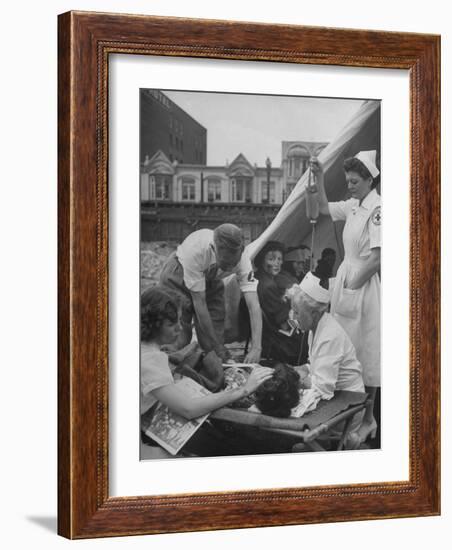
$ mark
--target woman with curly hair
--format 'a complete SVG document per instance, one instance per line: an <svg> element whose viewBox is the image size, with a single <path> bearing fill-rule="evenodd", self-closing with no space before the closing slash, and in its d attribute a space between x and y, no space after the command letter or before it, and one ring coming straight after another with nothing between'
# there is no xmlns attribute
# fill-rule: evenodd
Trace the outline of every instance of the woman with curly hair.
<svg viewBox="0 0 452 550"><path fill-rule="evenodd" d="M158 402L163 403L172 411L188 419L196 418L231 403L248 395L256 390L272 373L271 369L263 367L258 367L253 370L249 378L243 386L239 388L199 397L187 396L175 383L169 364L168 357L161 349L163 345L175 343L181 330L178 307L174 299L167 291L157 287L153 287L146 290L141 297L141 401L140 410L142 415ZM147 441L141 458L158 458L169 457L168 453L151 441Z"/></svg>
<svg viewBox="0 0 452 550"><path fill-rule="evenodd" d="M285 290L278 283L277 277L280 273L283 262L284 245L276 241L269 241L255 257L254 264L256 269L255 276L258 281L257 291L261 308L263 313L262 350L264 357L295 365L303 363L306 357L299 334L294 333L289 321L290 305L284 298Z"/></svg>

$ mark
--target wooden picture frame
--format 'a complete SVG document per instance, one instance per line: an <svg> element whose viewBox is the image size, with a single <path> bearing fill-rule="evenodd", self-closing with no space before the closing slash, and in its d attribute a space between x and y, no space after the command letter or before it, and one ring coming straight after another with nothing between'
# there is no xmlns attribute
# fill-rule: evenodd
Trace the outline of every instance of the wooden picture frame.
<svg viewBox="0 0 452 550"><path fill-rule="evenodd" d="M58 193L59 222L58 265L59 314L58 319L58 455L58 533L69 538L78 538L298 524L431 515L440 514L440 335L440 37L431 35L200 20L82 12L70 12L59 16ZM280 489L133 497L110 497L108 487L108 228L108 79L109 55L130 54L250 60L358 67L408 69L410 76L410 429L409 481Z"/></svg>

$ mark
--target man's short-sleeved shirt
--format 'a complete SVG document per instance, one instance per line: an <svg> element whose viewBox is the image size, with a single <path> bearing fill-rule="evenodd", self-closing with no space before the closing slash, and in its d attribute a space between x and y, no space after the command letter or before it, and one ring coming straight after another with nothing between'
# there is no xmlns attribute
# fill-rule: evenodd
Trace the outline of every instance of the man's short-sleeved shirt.
<svg viewBox="0 0 452 550"><path fill-rule="evenodd" d="M258 283L254 276L252 264L248 254L245 249L238 264L229 272L221 272L217 267L217 260L214 245L214 234L213 230L205 229L201 229L190 234L177 249L176 255L184 270L184 281L185 285L190 291L197 292L205 291L206 287L206 279L212 278L224 278L234 273L237 277L241 292L256 291Z"/></svg>
<svg viewBox="0 0 452 550"><path fill-rule="evenodd" d="M141 398L140 410L142 414L152 407L157 400L152 394L153 390L169 385L175 382L169 365L168 356L155 345L151 344L141 343L141 374L140 378Z"/></svg>

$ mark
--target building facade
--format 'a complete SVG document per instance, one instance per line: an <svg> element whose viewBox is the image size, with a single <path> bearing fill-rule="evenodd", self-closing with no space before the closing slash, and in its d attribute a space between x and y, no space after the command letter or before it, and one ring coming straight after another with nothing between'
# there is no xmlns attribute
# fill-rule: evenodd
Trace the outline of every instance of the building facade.
<svg viewBox="0 0 452 550"><path fill-rule="evenodd" d="M317 155L328 143L300 141L282 141L282 154L280 166L271 166L269 159L264 167L253 164L241 153L229 164L222 166L207 166L207 130L161 91L154 89L140 89L140 154L141 238L145 241L168 240L180 241L193 231L202 228L213 228L222 223L228 222L237 224L243 229L247 242L255 239L271 222L301 176L308 167L310 157Z"/></svg>
<svg viewBox="0 0 452 550"><path fill-rule="evenodd" d="M204 164L180 163L170 160L163 150L158 150L152 158L146 157L141 167L141 203L153 202L166 203L216 203L242 205L253 204L282 205L297 182L308 168L310 156L317 156L328 143L310 142L282 142L282 161L280 167L253 165L241 152L232 163L224 166L209 166Z"/></svg>
<svg viewBox="0 0 452 550"><path fill-rule="evenodd" d="M280 205L285 201L282 168L264 167L259 167L250 163L243 154L239 154L233 162L226 166L209 166L197 164L181 164L170 161L163 151L159 151L150 159L146 159L141 168L141 200L144 204L149 201L192 203L206 203L263 204L276 204Z"/></svg>
<svg viewBox="0 0 452 550"><path fill-rule="evenodd" d="M153 157L159 150L164 152L168 159L172 162L206 165L207 160L207 130L161 91L152 89L140 89L140 163Z"/></svg>
<svg viewBox="0 0 452 550"><path fill-rule="evenodd" d="M200 163L194 164L172 162L162 150L157 151L152 158L146 157L141 167L141 194L142 214L141 237L143 241L162 240L172 240L181 241L194 230L204 228L213 228L222 223L228 222L237 224L243 229L246 241L251 242L269 225L301 176L308 168L310 156L318 154L328 144L316 142L282 142L282 166L274 167L268 162L265 167L252 164L241 152L230 164L223 166L208 166Z"/></svg>

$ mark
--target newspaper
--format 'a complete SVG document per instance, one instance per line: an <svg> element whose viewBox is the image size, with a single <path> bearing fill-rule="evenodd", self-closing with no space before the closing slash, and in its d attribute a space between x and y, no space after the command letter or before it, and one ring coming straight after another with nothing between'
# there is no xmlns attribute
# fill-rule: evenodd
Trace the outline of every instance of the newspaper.
<svg viewBox="0 0 452 550"><path fill-rule="evenodd" d="M184 445L194 434L208 417L209 413L195 419L189 420L176 413L170 411L168 407L159 402L151 415L146 416L146 412L142 417L142 427L145 433L171 454L176 455ZM184 377L175 383L188 398L194 398L204 396L210 394L208 390L190 378Z"/></svg>

